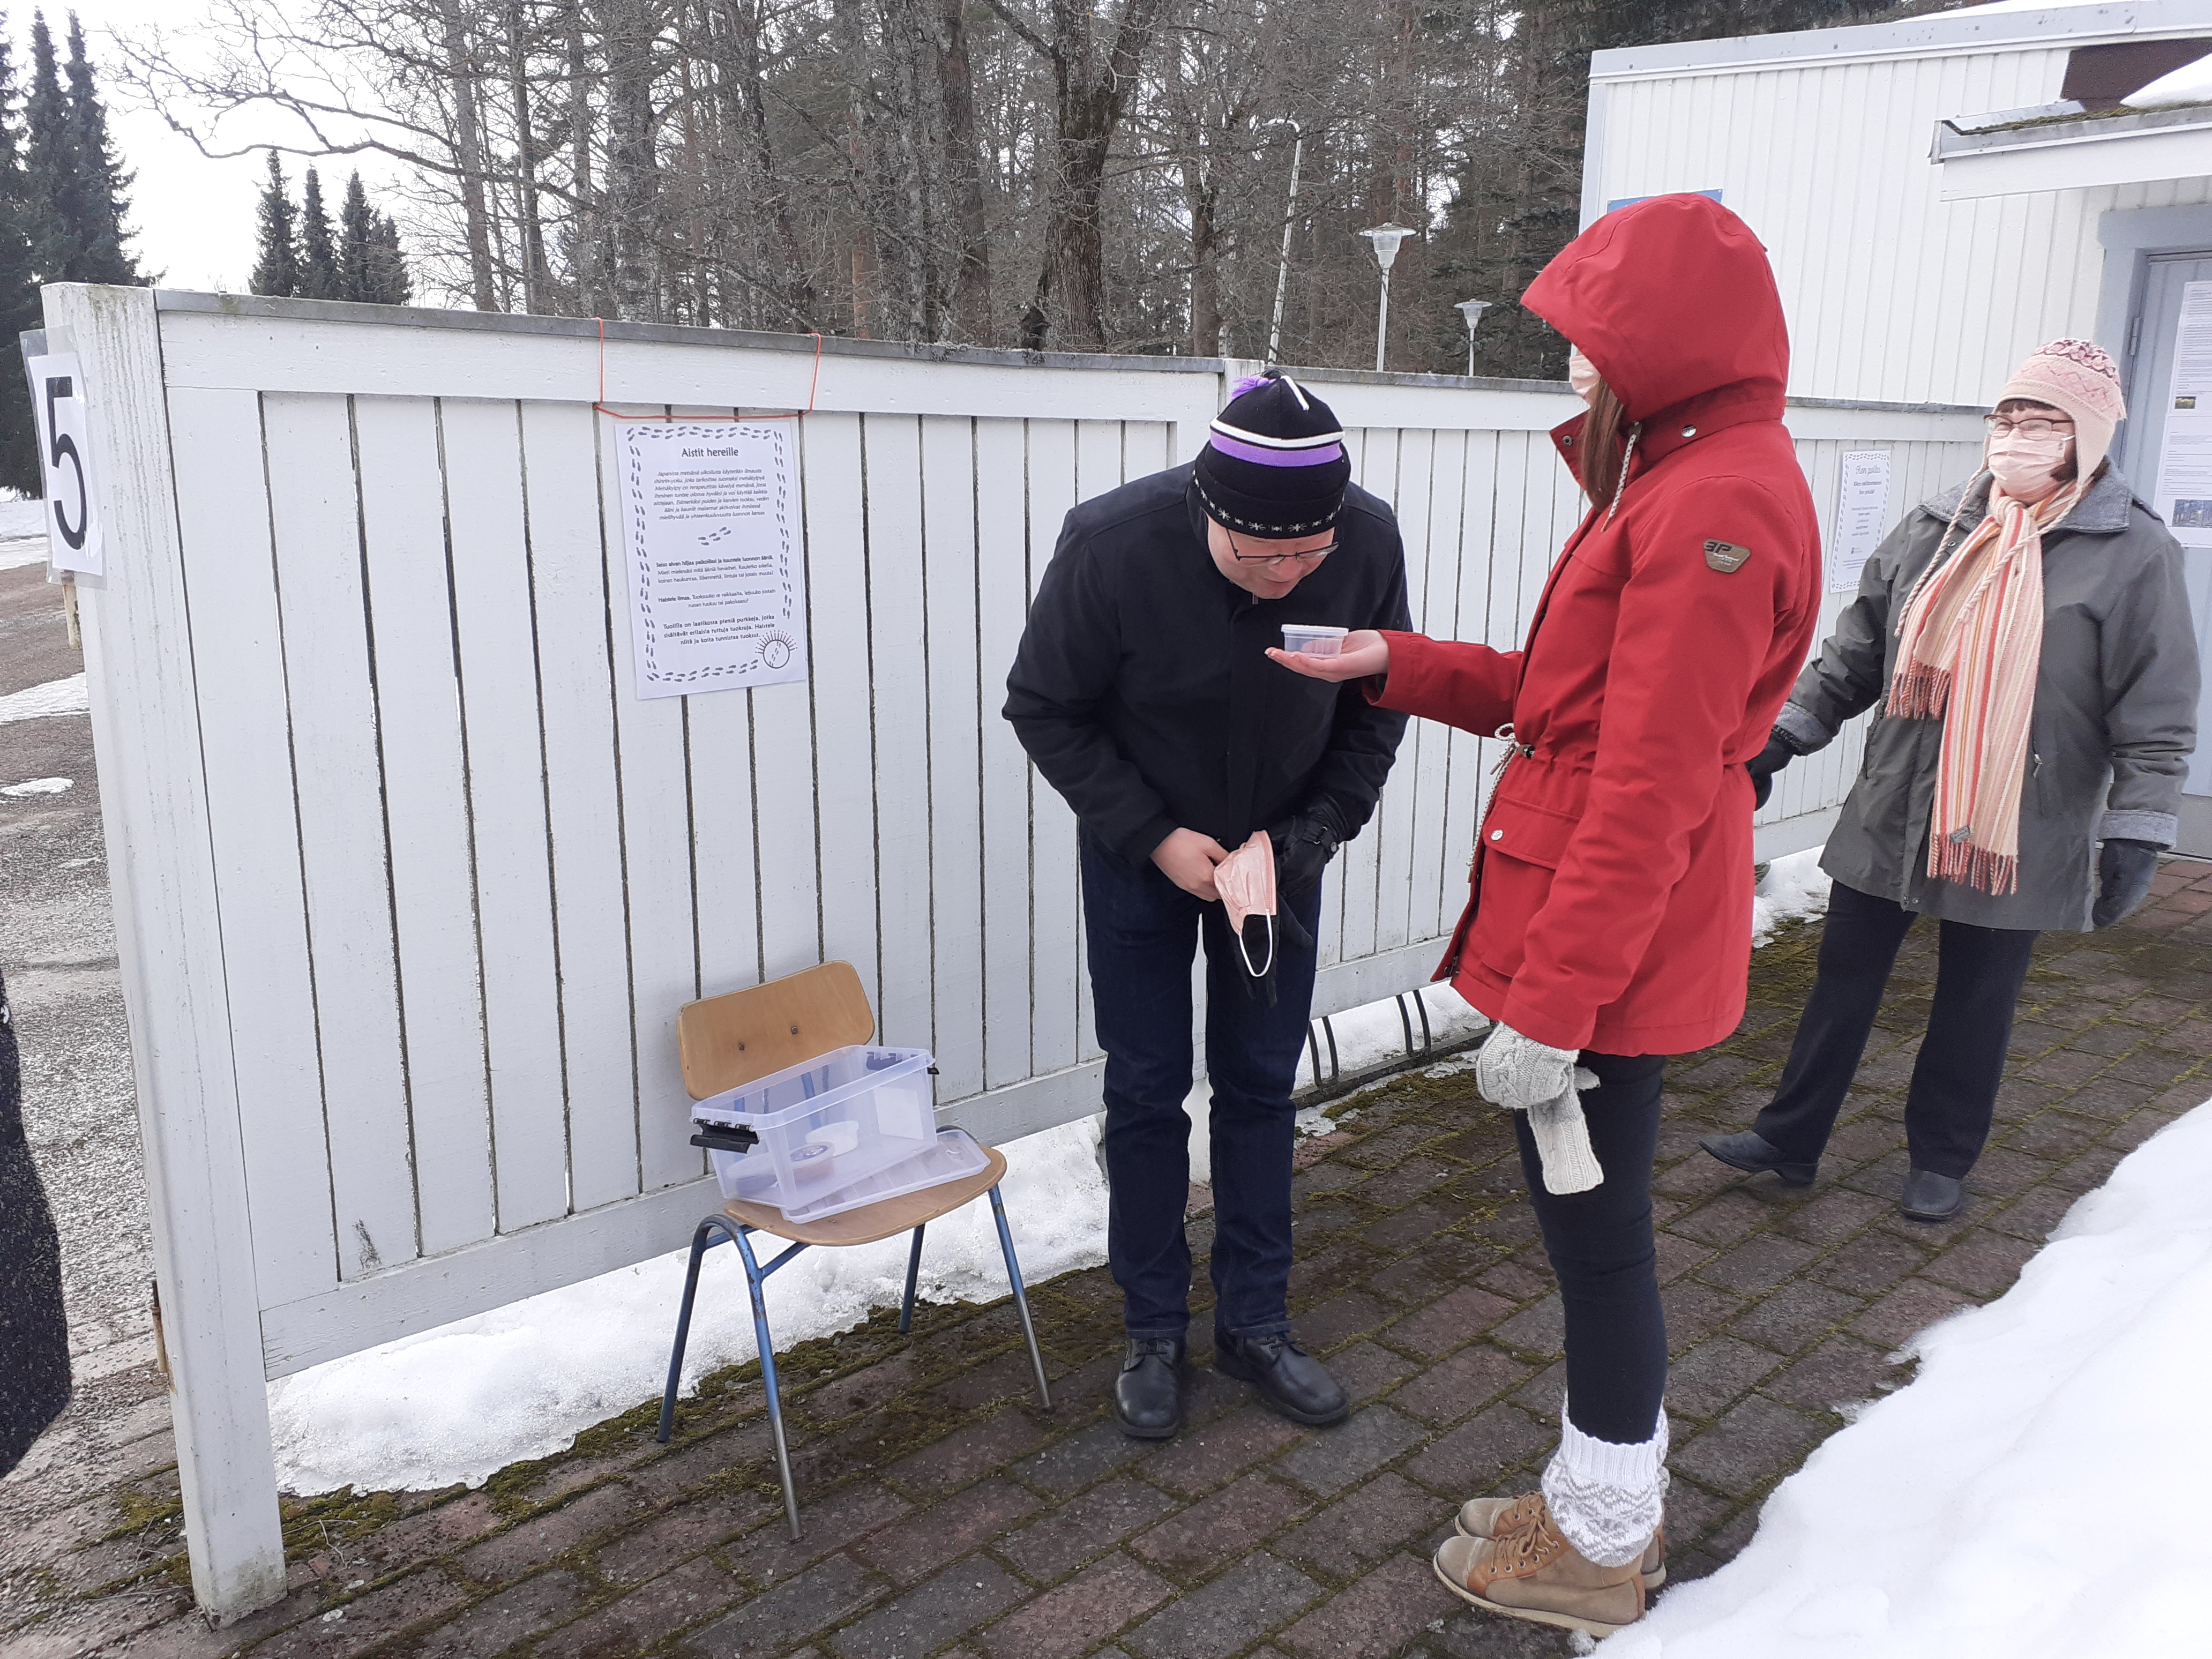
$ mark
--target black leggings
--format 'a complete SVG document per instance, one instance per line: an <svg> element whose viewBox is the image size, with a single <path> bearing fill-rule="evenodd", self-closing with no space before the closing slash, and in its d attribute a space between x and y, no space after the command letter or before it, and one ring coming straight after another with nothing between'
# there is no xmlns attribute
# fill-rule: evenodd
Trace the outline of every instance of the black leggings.
<svg viewBox="0 0 2212 1659"><path fill-rule="evenodd" d="M1548 1255L1560 1285L1565 1314L1570 1415L1582 1432L1614 1443L1641 1443L1654 1435L1664 1394L1668 1352L1663 1314L1657 1285L1650 1189L1661 1109L1664 1056L1619 1057L1584 1052L1579 1064L1597 1073L1601 1086L1581 1096L1591 1142L1605 1178L1599 1186L1577 1194L1554 1194L1544 1188L1535 1143L1524 1113L1514 1113L1524 1170Z"/></svg>

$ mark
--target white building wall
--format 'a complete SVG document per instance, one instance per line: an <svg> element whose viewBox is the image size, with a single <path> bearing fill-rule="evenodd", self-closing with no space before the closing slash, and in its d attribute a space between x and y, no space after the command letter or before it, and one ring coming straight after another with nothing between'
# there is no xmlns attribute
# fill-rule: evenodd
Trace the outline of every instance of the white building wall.
<svg viewBox="0 0 2212 1659"><path fill-rule="evenodd" d="M1939 199L1940 170L1928 160L1936 122L1946 117L2030 106L2057 99L2073 39L2050 46L1668 75L1593 77L1592 149L1598 173L1584 199L1599 210L1619 198L1711 188L1761 236L1772 255L1792 336L1792 395L1935 404L1984 404L2028 350L2053 337L2096 335L2103 258L2097 224L2105 210L2212 202L2212 180L2076 190L1953 203Z"/></svg>

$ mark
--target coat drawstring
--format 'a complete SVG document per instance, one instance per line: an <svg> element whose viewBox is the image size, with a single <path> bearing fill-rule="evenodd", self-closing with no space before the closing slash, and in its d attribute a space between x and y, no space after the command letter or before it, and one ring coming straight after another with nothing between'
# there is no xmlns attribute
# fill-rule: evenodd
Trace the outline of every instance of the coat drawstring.
<svg viewBox="0 0 2212 1659"><path fill-rule="evenodd" d="M1641 422L1631 425L1616 488L1604 521L1605 525L1609 526L1620 501L1628 477L1637 442L1640 435Z"/></svg>

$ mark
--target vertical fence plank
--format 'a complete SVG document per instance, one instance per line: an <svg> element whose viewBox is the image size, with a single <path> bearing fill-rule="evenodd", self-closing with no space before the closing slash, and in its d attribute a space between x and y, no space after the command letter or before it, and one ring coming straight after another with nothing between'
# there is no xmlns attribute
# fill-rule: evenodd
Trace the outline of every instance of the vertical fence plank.
<svg viewBox="0 0 2212 1659"><path fill-rule="evenodd" d="M1382 844L1395 824L1402 823L1405 805L1394 798L1395 767L1394 775L1367 826L1339 854L1335 862L1342 894L1342 930L1340 948L1343 959L1356 959L1373 953L1378 947L1378 909L1382 868ZM1407 434L1395 428L1372 430L1367 434L1362 486L1387 502L1396 500Z"/></svg>
<svg viewBox="0 0 2212 1659"><path fill-rule="evenodd" d="M1005 1087L1030 1074L1031 1060L1030 776L1028 761L1011 726L1002 717L1006 675L1012 664L1024 624L1031 561L1049 558L1050 545L1030 550L1025 492L1026 441L1022 422L984 417L975 421L973 437L975 493L979 672L981 679L981 793L983 927L981 1023L985 1087Z"/></svg>
<svg viewBox="0 0 2212 1659"><path fill-rule="evenodd" d="M1416 875L1415 842L1422 807L1419 758L1426 722L1410 722L1394 762L1376 817L1376 897L1375 950L1395 950L1413 938L1411 923ZM1404 549L1409 608L1415 630L1422 630L1429 584L1433 514L1431 492L1437 434L1423 428L1401 434L1400 462L1393 497Z"/></svg>
<svg viewBox="0 0 2212 1659"><path fill-rule="evenodd" d="M315 1036L313 979L306 924L258 396L252 392L172 390L168 401L185 585L193 610L193 663L234 1070L258 1290L264 1304L289 1300L334 1287L338 1269Z"/></svg>
<svg viewBox="0 0 2212 1659"><path fill-rule="evenodd" d="M1079 905L1075 818L1060 796L1032 768L1030 795L1033 845L1033 1066L1041 1073L1066 1068L1079 1060ZM1030 573L1031 596L1041 579L1066 514L1079 500L1075 422L1035 419L1029 423Z"/></svg>
<svg viewBox="0 0 2212 1659"><path fill-rule="evenodd" d="M1407 938L1431 939L1439 933L1444 866L1443 838L1449 814L1449 756L1455 729L1434 721L1411 721L1398 765L1411 768L1414 799L1408 878ZM1420 586L1411 596L1416 629L1434 637L1455 638L1460 570L1460 550L1468 434L1455 431L1435 433L1431 463L1424 567Z"/></svg>
<svg viewBox="0 0 2212 1659"><path fill-rule="evenodd" d="M885 1041L922 1047L933 1041L931 908L932 886L930 653L936 632L925 592L921 428L918 416L874 416L866 422L867 496L868 672L872 699L876 879L882 969L878 1020Z"/></svg>
<svg viewBox="0 0 2212 1659"><path fill-rule="evenodd" d="M1468 434L1459 543L1459 574L1450 637L1474 642L1487 642L1492 572L1499 556L1496 521L1499 434L1486 432ZM1450 929L1468 897L1468 878L1486 771L1483 743L1474 734L1454 729L1449 735L1443 839L1444 865L1440 873L1440 925Z"/></svg>
<svg viewBox="0 0 2212 1659"><path fill-rule="evenodd" d="M427 398L361 398L356 400L356 437L378 739L381 752L406 1082L422 1251L434 1255L490 1236L495 1229L490 1122L460 716L436 407Z"/></svg>
<svg viewBox="0 0 2212 1659"><path fill-rule="evenodd" d="M932 1043L939 1069L938 1098L948 1102L981 1091L985 1073L984 896L981 739L987 726L999 722L995 684L1004 668L979 655L979 578L974 421L964 417L927 416L921 422L920 464L927 574L931 942Z"/></svg>
<svg viewBox="0 0 2212 1659"><path fill-rule="evenodd" d="M511 403L448 399L441 410L454 618L461 667L462 721L467 742L469 827L482 954L484 1028L500 1228L507 1231L562 1216L567 1209L567 1149L562 1085L560 1012L545 781L519 411Z"/></svg>
<svg viewBox="0 0 2212 1659"><path fill-rule="evenodd" d="M559 973L570 1209L579 1212L634 1194L639 1189L633 1030L613 709L611 631L620 628L626 673L628 642L619 572L611 586L602 544L595 416L585 406L526 403L522 420L555 909L554 922Z"/></svg>
<svg viewBox="0 0 2212 1659"><path fill-rule="evenodd" d="M418 1255L415 1192L405 1107L387 860L348 399L312 395L272 395L264 400L271 506L316 1006L342 1278L351 1279Z"/></svg>

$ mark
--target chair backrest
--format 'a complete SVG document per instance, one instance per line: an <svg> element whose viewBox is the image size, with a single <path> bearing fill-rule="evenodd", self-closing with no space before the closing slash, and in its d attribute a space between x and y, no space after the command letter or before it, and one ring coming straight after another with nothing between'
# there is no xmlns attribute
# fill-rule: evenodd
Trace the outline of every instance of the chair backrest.
<svg viewBox="0 0 2212 1659"><path fill-rule="evenodd" d="M869 1042L876 1024L864 988L850 963L835 960L756 987L689 1003L677 1016L681 1072L693 1099L704 1099L838 1048Z"/></svg>

